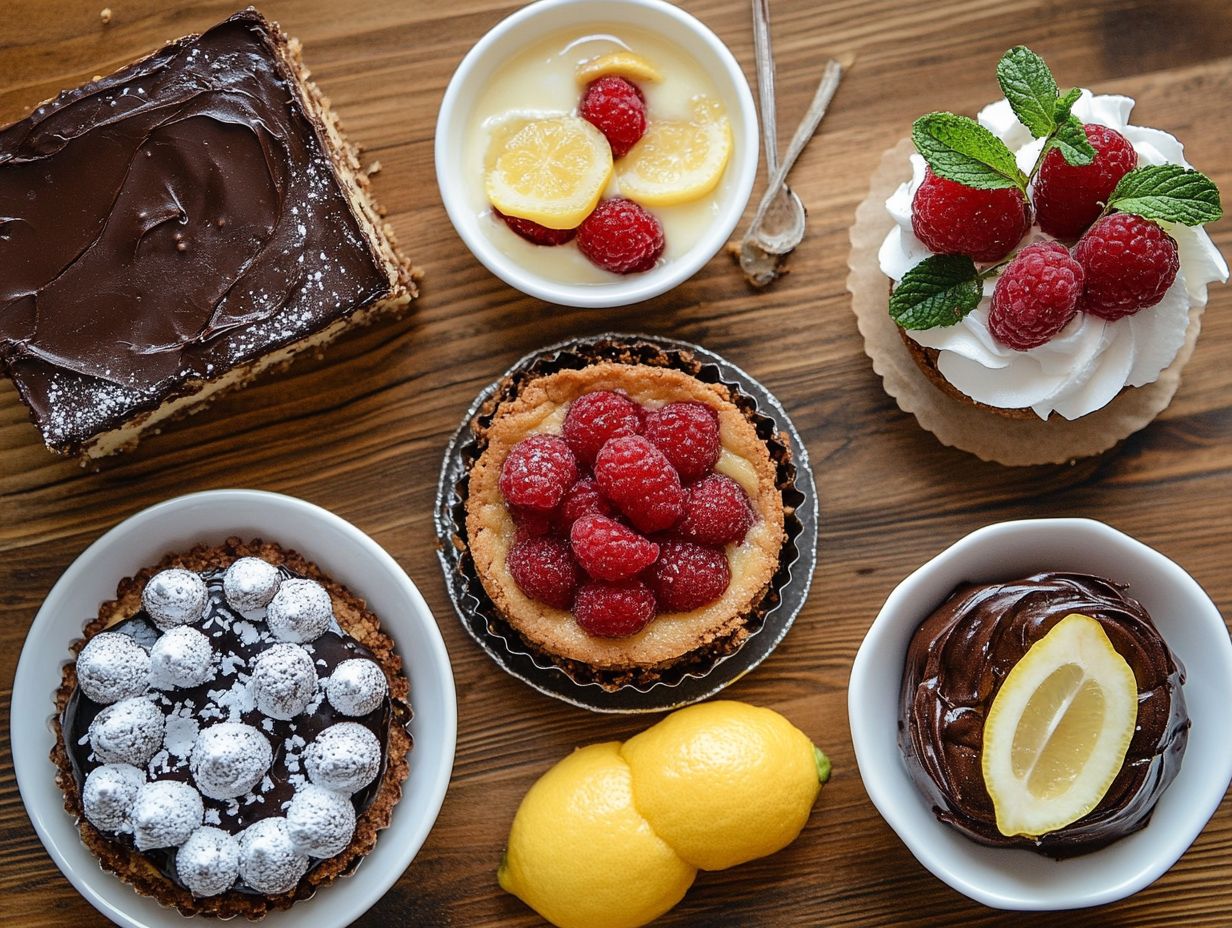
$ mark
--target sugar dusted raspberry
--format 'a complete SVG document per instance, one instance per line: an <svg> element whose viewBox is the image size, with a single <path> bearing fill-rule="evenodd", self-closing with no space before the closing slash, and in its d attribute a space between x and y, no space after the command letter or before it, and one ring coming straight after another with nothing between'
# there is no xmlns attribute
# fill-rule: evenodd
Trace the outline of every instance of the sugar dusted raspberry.
<svg viewBox="0 0 1232 928"><path fill-rule="evenodd" d="M1044 159L1034 183L1033 198L1038 222L1042 230L1050 235L1069 241L1076 239L1096 220L1119 180L1137 165L1138 156L1131 143L1117 131L1104 126L1088 124L1083 127L1087 138L1097 153L1091 164L1083 166L1070 165L1059 150L1053 148Z"/></svg>
<svg viewBox="0 0 1232 928"><path fill-rule="evenodd" d="M1042 345L1057 335L1075 315L1084 280L1083 269L1064 247L1054 242L1039 242L1023 249L1001 273L996 284L988 319L989 329L1000 342L1013 349L1023 351Z"/></svg>
<svg viewBox="0 0 1232 928"><path fill-rule="evenodd" d="M630 579L652 564L658 556L659 546L620 523L603 515L591 514L583 516L572 525L570 536L572 549L579 563L589 576L595 579L614 582Z"/></svg>
<svg viewBox="0 0 1232 928"><path fill-rule="evenodd" d="M721 450L717 412L699 401L672 403L650 412L647 416L644 435L657 447L686 482L698 479L710 471L717 461Z"/></svg>
<svg viewBox="0 0 1232 928"><path fill-rule="evenodd" d="M591 513L607 516L614 514L614 509L609 501L603 497L593 477L583 477L568 491L558 511L556 527L567 534L575 522L584 515Z"/></svg>
<svg viewBox="0 0 1232 928"><path fill-rule="evenodd" d="M637 633L653 619L656 613L656 603L654 595L646 584L636 581L617 584L610 584L596 581L587 583L580 588L574 606L574 615L579 625L591 636L611 638L624 637Z"/></svg>
<svg viewBox="0 0 1232 928"><path fill-rule="evenodd" d="M556 608L567 609L571 604L579 582L579 573L568 542L557 538L548 537L525 538L514 544L507 556L507 567L516 584L528 597Z"/></svg>
<svg viewBox="0 0 1232 928"><path fill-rule="evenodd" d="M549 228L533 221L507 215L493 207L493 214L500 219L518 236L536 245L548 247L562 245L572 241L576 234L576 229L557 230Z"/></svg>
<svg viewBox="0 0 1232 928"><path fill-rule="evenodd" d="M678 473L659 449L643 436L628 436L610 440L601 449L595 463L595 478L600 490L632 523L640 531L647 534L665 530L675 524L683 511L684 493Z"/></svg>
<svg viewBox="0 0 1232 928"><path fill-rule="evenodd" d="M1075 246L1074 256L1085 272L1085 287L1079 303L1079 309L1109 320L1116 320L1157 304L1175 280L1179 267L1179 257L1175 240L1156 224L1136 215L1117 213L1097 221Z"/></svg>
<svg viewBox="0 0 1232 928"><path fill-rule="evenodd" d="M635 145L645 132L647 123L644 96L638 87L625 78L613 74L595 79L586 87L579 108L579 115L600 130L608 140L614 158L621 158Z"/></svg>
<svg viewBox="0 0 1232 928"><path fill-rule="evenodd" d="M720 598L728 587L731 577L729 564L724 550L681 541L666 541L660 547L660 556L650 571L649 580L661 610L667 612L684 612L700 608Z"/></svg>
<svg viewBox="0 0 1232 928"><path fill-rule="evenodd" d="M658 219L641 206L628 199L617 197L602 201L578 228L577 245L582 254L599 267L617 274L626 274L647 271L654 267L665 247L664 231Z"/></svg>
<svg viewBox="0 0 1232 928"><path fill-rule="evenodd" d="M509 510L517 531L518 539L543 536L551 533L555 527L559 509L543 510L524 509L510 506Z"/></svg>
<svg viewBox="0 0 1232 928"><path fill-rule="evenodd" d="M700 544L720 547L729 543L742 542L755 520L747 495L735 481L723 475L710 474L688 488L684 514L678 527L679 534Z"/></svg>
<svg viewBox="0 0 1232 928"><path fill-rule="evenodd" d="M1030 208L1020 192L1014 188L991 190L974 189L938 176L929 169L913 199L912 224L915 235L932 251L939 254L965 254L980 262L997 262L1010 253L1032 225Z"/></svg>
<svg viewBox="0 0 1232 928"><path fill-rule="evenodd" d="M593 465L595 458L605 442L612 438L642 433L643 412L640 406L623 394L611 391L596 391L580 396L570 404L562 428L563 438L578 459L586 465Z"/></svg>
<svg viewBox="0 0 1232 928"><path fill-rule="evenodd" d="M525 509L547 511L555 508L578 477L577 461L566 443L559 436L535 435L522 440L511 449L502 466L499 482L501 493L509 505Z"/></svg>

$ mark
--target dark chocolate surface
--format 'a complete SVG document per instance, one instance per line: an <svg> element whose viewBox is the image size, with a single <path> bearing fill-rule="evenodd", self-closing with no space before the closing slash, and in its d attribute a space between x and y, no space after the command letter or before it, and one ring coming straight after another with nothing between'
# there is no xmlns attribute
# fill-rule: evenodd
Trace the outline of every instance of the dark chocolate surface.
<svg viewBox="0 0 1232 928"><path fill-rule="evenodd" d="M352 212L313 118L305 110L291 74L275 52L282 39L260 15L249 9L196 37L184 38L105 78L66 92L0 132L0 357L51 446L73 446L184 389L186 382L212 378L324 327L337 318L388 294L389 282Z"/></svg>
<svg viewBox="0 0 1232 928"><path fill-rule="evenodd" d="M250 724L267 736L273 749L273 761L265 779L246 795L233 800L218 800L202 795L206 823L235 834L262 818L283 815L297 785L307 781L302 762L303 750L323 729L342 721L355 721L374 733L382 746L382 769L370 784L350 797L358 815L373 801L383 776L392 708L388 694L377 709L363 717L349 717L335 711L318 688L318 694L306 711L288 721L267 718L255 708L233 713L228 709L231 701L239 698L240 672L246 675L256 657L274 641L261 623L250 621L227 605L221 593L223 570L205 574L211 602L205 619L193 625L207 635L221 659L214 678L195 687L150 691L157 704L169 717L167 725L183 725L186 718L202 730L215 722L238 721ZM65 744L79 796L87 774L100 764L92 758L88 737L89 725L104 708L75 688L64 710L62 721ZM317 666L318 680L324 680L343 659L373 657L372 652L335 625L328 632L306 645ZM181 757L164 747L145 768L149 778L192 782L186 751ZM130 635L148 649L161 633L142 609L132 617L106 630ZM143 851L164 875L182 887L175 870L175 847ZM132 834L107 833L110 839L127 847L134 847ZM257 893L239 882L230 891ZM285 577L298 576L285 567L278 568ZM183 739L168 735L167 743ZM323 861L313 859L311 871Z"/></svg>
<svg viewBox="0 0 1232 928"><path fill-rule="evenodd" d="M1184 669L1168 648L1144 608L1113 582L1082 574L1040 573L1008 584L962 585L918 628L909 647L902 688L899 739L907 767L919 789L933 804L937 817L983 845L1028 847L1057 858L1091 852L1146 826L1158 799L1179 772L1190 725L1182 689ZM1036 839L1004 836L997 830L992 802L984 785L981 763L984 720L1004 678L1033 644L1070 613L1080 613L1098 620L1115 648L1133 670L1139 688L1137 728L1121 771L1100 803L1090 814L1061 830Z"/></svg>

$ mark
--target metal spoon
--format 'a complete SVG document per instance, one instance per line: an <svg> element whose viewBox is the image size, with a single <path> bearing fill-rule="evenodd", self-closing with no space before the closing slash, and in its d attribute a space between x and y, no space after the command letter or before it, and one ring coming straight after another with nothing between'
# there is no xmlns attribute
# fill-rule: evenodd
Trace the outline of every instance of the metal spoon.
<svg viewBox="0 0 1232 928"><path fill-rule="evenodd" d="M778 168L777 113L775 94L775 65L770 37L769 0L752 0L755 49L763 140L768 177L773 176ZM768 212L766 227L781 232L804 226L805 208L797 195L785 183L776 193L775 198Z"/></svg>

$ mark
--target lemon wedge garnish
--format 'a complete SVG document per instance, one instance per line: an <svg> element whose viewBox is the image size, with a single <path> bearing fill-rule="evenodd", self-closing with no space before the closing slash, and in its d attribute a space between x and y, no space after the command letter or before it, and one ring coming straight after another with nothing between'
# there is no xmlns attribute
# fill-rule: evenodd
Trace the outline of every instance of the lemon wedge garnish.
<svg viewBox="0 0 1232 928"><path fill-rule="evenodd" d="M604 135L589 122L572 115L531 120L508 138L492 140L498 149L490 154L488 162L491 166L486 175L486 190L489 201L503 214L533 221L552 229L571 229L576 227L593 211L610 179L613 168L611 149Z"/></svg>
<svg viewBox="0 0 1232 928"><path fill-rule="evenodd" d="M624 158L619 179L621 193L644 206L667 206L694 201L710 193L719 183L731 154L732 135L728 119L720 117L712 120L652 122L643 136Z"/></svg>
<svg viewBox="0 0 1232 928"><path fill-rule="evenodd" d="M1132 669L1117 652L1098 621L1084 615L1071 613L1034 644L1007 675L991 706L984 727L982 771L994 807L998 829L1003 835L1036 837L1061 829L1091 812L1100 802L1122 768L1137 720L1137 683Z"/></svg>
<svg viewBox="0 0 1232 928"><path fill-rule="evenodd" d="M580 64L577 69L577 78L579 82L585 84L604 76L615 74L623 77L652 82L661 81L661 73L643 57L628 51L618 51L596 57Z"/></svg>

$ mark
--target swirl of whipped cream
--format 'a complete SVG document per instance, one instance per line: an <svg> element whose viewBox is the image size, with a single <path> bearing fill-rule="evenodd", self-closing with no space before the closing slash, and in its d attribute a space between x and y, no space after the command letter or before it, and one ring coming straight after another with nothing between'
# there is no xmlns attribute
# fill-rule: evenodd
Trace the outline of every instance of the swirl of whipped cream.
<svg viewBox="0 0 1232 928"><path fill-rule="evenodd" d="M1171 363L1184 343L1191 308L1206 305L1208 283L1228 281L1229 267L1203 228L1161 223L1178 244L1181 270L1159 304L1114 322L1080 312L1054 339L1029 351L1016 351L997 342L986 324L996 278L985 281L983 301L957 325L907 332L920 345L939 350L937 369L950 383L977 402L1000 408L1031 408L1043 420L1053 412L1072 420L1104 407L1125 387L1153 383ZM1138 153L1140 165L1177 164L1188 166L1180 141L1164 131L1127 124L1134 100L1118 95L1093 95L1085 89L1072 110L1083 122L1104 125L1122 133ZM914 195L924 178L925 161L912 153L913 179L901 185L885 204L895 223L879 250L880 269L895 282L931 253L912 232L911 211ZM1024 172L1030 172L1043 145L1018 122L1005 98L982 109L977 120L1006 143ZM1049 237L1034 226L1022 245Z"/></svg>

